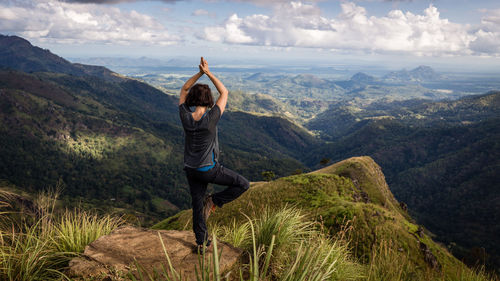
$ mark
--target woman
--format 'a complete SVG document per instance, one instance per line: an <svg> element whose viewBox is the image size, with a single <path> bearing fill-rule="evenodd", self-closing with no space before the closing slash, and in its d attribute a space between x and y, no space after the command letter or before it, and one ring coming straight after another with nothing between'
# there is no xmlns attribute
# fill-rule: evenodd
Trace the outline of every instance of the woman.
<svg viewBox="0 0 500 281"><path fill-rule="evenodd" d="M184 167L191 192L193 212L193 230L195 234L198 252L203 246L209 247L211 243L207 234L206 221L211 212L238 197L249 188L249 181L235 172L223 167L218 161L219 151L217 131L217 124L225 109L229 93L225 87L210 71L206 60L202 57L199 67L200 71L189 79L181 89L179 103L180 118L185 132ZM217 89L220 94L215 106L209 85L204 84L194 84L205 73ZM206 196L207 183L211 183L228 186L224 191ZM189 107L196 107L193 112Z"/></svg>

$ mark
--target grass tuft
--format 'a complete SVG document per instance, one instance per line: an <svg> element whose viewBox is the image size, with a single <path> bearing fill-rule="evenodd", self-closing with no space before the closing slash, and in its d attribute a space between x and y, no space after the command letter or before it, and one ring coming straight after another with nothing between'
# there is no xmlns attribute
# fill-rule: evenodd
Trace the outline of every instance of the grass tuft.
<svg viewBox="0 0 500 281"><path fill-rule="evenodd" d="M228 225L224 225L220 226L216 225L211 226L212 232L214 232L221 240L226 242L238 248L249 248L249 239L250 223L246 222L239 225L237 224L235 219L233 219L232 223Z"/></svg>
<svg viewBox="0 0 500 281"><path fill-rule="evenodd" d="M109 234L111 231L124 224L123 219L107 215L101 216L84 211L78 210L70 211L66 210L57 220L54 224L54 243L58 251L72 253L82 253L86 245L87 245L94 241L101 236Z"/></svg>
<svg viewBox="0 0 500 281"><path fill-rule="evenodd" d="M27 208L23 205L16 207L15 197L3 194L0 212L4 216L0 217L0 280L16 281L33 280L60 280L65 277L63 273L67 266L70 259L82 252L85 246L99 237L108 233L123 223L121 219L108 216L102 217L85 212L76 210L72 212L66 211L60 215L56 213L56 205L58 194L57 190L40 193L36 198L34 206ZM6 200L12 199L12 204Z"/></svg>

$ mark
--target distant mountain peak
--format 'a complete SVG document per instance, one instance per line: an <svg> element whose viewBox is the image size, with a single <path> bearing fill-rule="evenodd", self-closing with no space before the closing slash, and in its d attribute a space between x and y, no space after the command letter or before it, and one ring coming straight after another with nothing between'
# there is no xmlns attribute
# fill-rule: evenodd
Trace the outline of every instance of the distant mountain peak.
<svg viewBox="0 0 500 281"><path fill-rule="evenodd" d="M358 72L352 76L350 80L352 81L359 82L372 82L376 79L373 76L366 74L362 72Z"/></svg>
<svg viewBox="0 0 500 281"><path fill-rule="evenodd" d="M32 44L27 40L21 37L16 36L14 35L10 36L8 35L4 35L0 34L0 47L7 46L16 45L20 46L22 45L32 47Z"/></svg>
<svg viewBox="0 0 500 281"><path fill-rule="evenodd" d="M329 85L328 81L326 80L311 74L300 74L292 78L293 83L306 87L324 87Z"/></svg>
<svg viewBox="0 0 500 281"><path fill-rule="evenodd" d="M434 69L432 67L424 65L421 65L412 70L412 72L419 71L425 71L434 72Z"/></svg>
<svg viewBox="0 0 500 281"><path fill-rule="evenodd" d="M390 82L423 82L436 80L441 78L441 75L434 71L432 67L424 65L421 65L409 71L405 69L398 71L391 72L384 76L383 79Z"/></svg>
<svg viewBox="0 0 500 281"><path fill-rule="evenodd" d="M439 78L439 74L437 74L434 70L434 69L429 66L426 66L422 65L410 71L410 74L415 78L423 81L428 80L434 80L438 78Z"/></svg>
<svg viewBox="0 0 500 281"><path fill-rule="evenodd" d="M263 74L262 72L258 72L256 73L255 73L251 75L246 78L248 80L258 80L263 78Z"/></svg>

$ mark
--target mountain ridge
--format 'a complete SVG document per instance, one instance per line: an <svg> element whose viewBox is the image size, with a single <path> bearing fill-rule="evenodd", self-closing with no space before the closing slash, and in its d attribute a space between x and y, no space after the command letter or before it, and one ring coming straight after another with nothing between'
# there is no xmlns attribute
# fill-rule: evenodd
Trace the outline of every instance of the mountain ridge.
<svg viewBox="0 0 500 281"><path fill-rule="evenodd" d="M32 72L53 72L62 73L79 76L89 75L99 77L106 80L118 82L124 80L124 77L117 74L102 66L94 66L68 62L67 60L52 53L48 50L34 46L28 41L23 38L16 36L7 36L0 34L0 59L2 66L29 73Z"/></svg>
<svg viewBox="0 0 500 281"><path fill-rule="evenodd" d="M383 79L389 82L425 82L437 80L441 78L441 75L434 71L435 70L428 66L421 65L409 71L405 69L391 72L383 76Z"/></svg>
<svg viewBox="0 0 500 281"><path fill-rule="evenodd" d="M437 235L437 240L449 245L454 254L469 261L469 264L486 263L492 268L498 268L498 258L500 251L495 233L499 220L494 211L500 207L495 199L497 192L494 187L499 180L496 172L500 158L498 146L500 142L499 120L500 108L500 91L493 91L485 94L467 97L454 101L428 102L412 101L389 104L383 109L375 105L369 108L359 109L340 106L330 109L329 116L325 115L316 121L311 129L322 130L332 142L312 149L305 162L310 165L316 165L323 158L339 161L353 155L369 155L383 168L392 191L398 199L407 204L411 215ZM474 254L482 248L483 254ZM336 123L327 120L344 120Z"/></svg>
<svg viewBox="0 0 500 281"><path fill-rule="evenodd" d="M221 227L246 221L243 213L251 217L270 209L274 210L292 204L306 213L307 218L319 221L322 230L333 236L344 228L346 221L352 228L349 240L353 243L353 254L362 261L367 262L371 259L372 249L382 243L397 251L409 254L410 263L418 269L414 274L413 280L427 280L418 278L422 272L442 272L444 276L451 276L456 268L463 265L442 246L432 241L430 234L414 222L399 202L395 199L387 185L380 167L368 156L350 158L309 173L285 177L268 182L252 183L250 189L239 198L215 211L208 220L209 224ZM192 214L190 210L185 210L155 225L153 229L185 229L189 227Z"/></svg>

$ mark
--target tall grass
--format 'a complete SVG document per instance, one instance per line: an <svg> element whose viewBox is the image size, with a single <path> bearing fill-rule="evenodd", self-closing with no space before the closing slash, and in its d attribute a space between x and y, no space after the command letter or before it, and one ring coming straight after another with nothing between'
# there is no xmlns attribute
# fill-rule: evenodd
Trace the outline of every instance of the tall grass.
<svg viewBox="0 0 500 281"><path fill-rule="evenodd" d="M430 280L437 281L498 281L498 278L492 274L487 273L483 268L471 269L464 265L456 266L455 272L439 272L426 267L420 267L411 262L409 253L398 251L390 241L383 240L378 245L373 248L368 270L367 281L377 281L381 280L394 281L426 281Z"/></svg>
<svg viewBox="0 0 500 281"><path fill-rule="evenodd" d="M484 267L479 267L474 269L470 269L464 266L462 267L461 267L456 271L455 276L450 277L452 278L448 278L444 281L499 281L499 278L493 274L486 271Z"/></svg>
<svg viewBox="0 0 500 281"><path fill-rule="evenodd" d="M4 201L0 204L3 215L0 219L0 280L18 281L29 280L60 280L64 270L71 258L83 251L85 246L102 235L106 234L123 223L121 219L108 216L101 217L97 215L77 210L71 212L66 211L61 214L56 213L56 206L58 195L57 191L41 192L36 198L34 206L27 208L20 206L15 207L16 203ZM4 195L2 199L10 199Z"/></svg>
<svg viewBox="0 0 500 281"><path fill-rule="evenodd" d="M108 215L99 216L85 211L77 210L72 211L66 210L63 214L59 216L53 225L54 243L58 251L62 252L75 253L83 252L85 246L89 244L98 238L109 233L116 228L120 226L125 222L121 219Z"/></svg>
<svg viewBox="0 0 500 281"><path fill-rule="evenodd" d="M13 281L30 280L51 280L60 276L60 269L64 267L67 259L63 254L56 251L54 247L49 233L43 232L40 221L34 225L25 227L27 232L23 233L0 231L0 279Z"/></svg>
<svg viewBox="0 0 500 281"><path fill-rule="evenodd" d="M286 207L277 211L266 210L257 219L252 219L245 215L248 221L240 225L235 222L227 226L222 226L212 232L214 247L212 258L207 260L206 253L201 253L197 270L197 281L218 281L223 279L219 266L220 255L217 249L216 233L222 233L225 241L236 241L245 246L248 263L240 265L239 277L235 277L241 281L258 281L265 280L288 281L315 281L356 280L364 275L364 267L351 260L347 245L344 241L327 238L317 230L314 224L306 220L304 216L298 209ZM163 279L171 281L183 281L176 273L177 272L171 265L169 257L165 250L166 260L169 266L148 275L140 265L137 266L139 277L133 280L152 280Z"/></svg>
<svg viewBox="0 0 500 281"><path fill-rule="evenodd" d="M260 267L262 263L258 261L263 254L265 249L264 250L265 244L258 248L257 244L255 230L254 225L251 219L247 215L243 214L248 220L249 226L250 224L252 243L252 254L249 254L249 259L248 270L250 278L249 281L257 281L265 278L268 274L268 270L275 242L275 237L273 234L270 242L267 246L267 252L265 256L265 260L261 269ZM240 281L244 281L242 271L240 268Z"/></svg>
<svg viewBox="0 0 500 281"><path fill-rule="evenodd" d="M250 224L247 222L237 225L236 221L234 218L230 225L217 226L219 225L211 225L212 232L223 241L227 242L235 247L240 248L249 248L249 240L248 242L250 228Z"/></svg>
<svg viewBox="0 0 500 281"><path fill-rule="evenodd" d="M271 238L275 236L275 249L272 257L270 275L281 280L354 280L364 275L364 267L353 261L350 257L347 241L341 236L334 238L328 238L320 230L322 226L308 220L299 208L285 206L285 207L276 211L264 210L261 216L255 220L256 230L255 239L258 246L267 249Z"/></svg>
<svg viewBox="0 0 500 281"><path fill-rule="evenodd" d="M349 249L349 245L347 241L343 240L343 236L332 238L326 237L325 234L318 232L310 237L307 245L317 253L319 259L326 259L327 264L317 270L321 270L329 264L335 265L332 269L331 278L328 280L357 280L360 278L365 277L365 267L352 259Z"/></svg>
<svg viewBox="0 0 500 281"><path fill-rule="evenodd" d="M320 247L301 244L296 252L296 257L292 265L286 268L281 277L280 280L285 281L295 281L312 280L316 281L323 280L330 280L335 269L336 261L329 262L330 254L335 250L333 246L326 248L328 252L324 256Z"/></svg>
<svg viewBox="0 0 500 281"><path fill-rule="evenodd" d="M257 218L254 223L256 228L255 239L258 246L269 246L273 236L275 236L275 247L276 251L288 250L286 248L293 247L305 238L309 237L314 231L313 223L305 219L305 217L299 209L291 207L286 207L277 211L272 211L267 208L263 210L261 217Z"/></svg>
<svg viewBox="0 0 500 281"><path fill-rule="evenodd" d="M423 280L422 272L417 272L415 267L410 260L408 253L400 252L388 241L381 241L378 245L373 247L371 258L369 265L367 281L375 281L384 280L388 281L419 280Z"/></svg>

